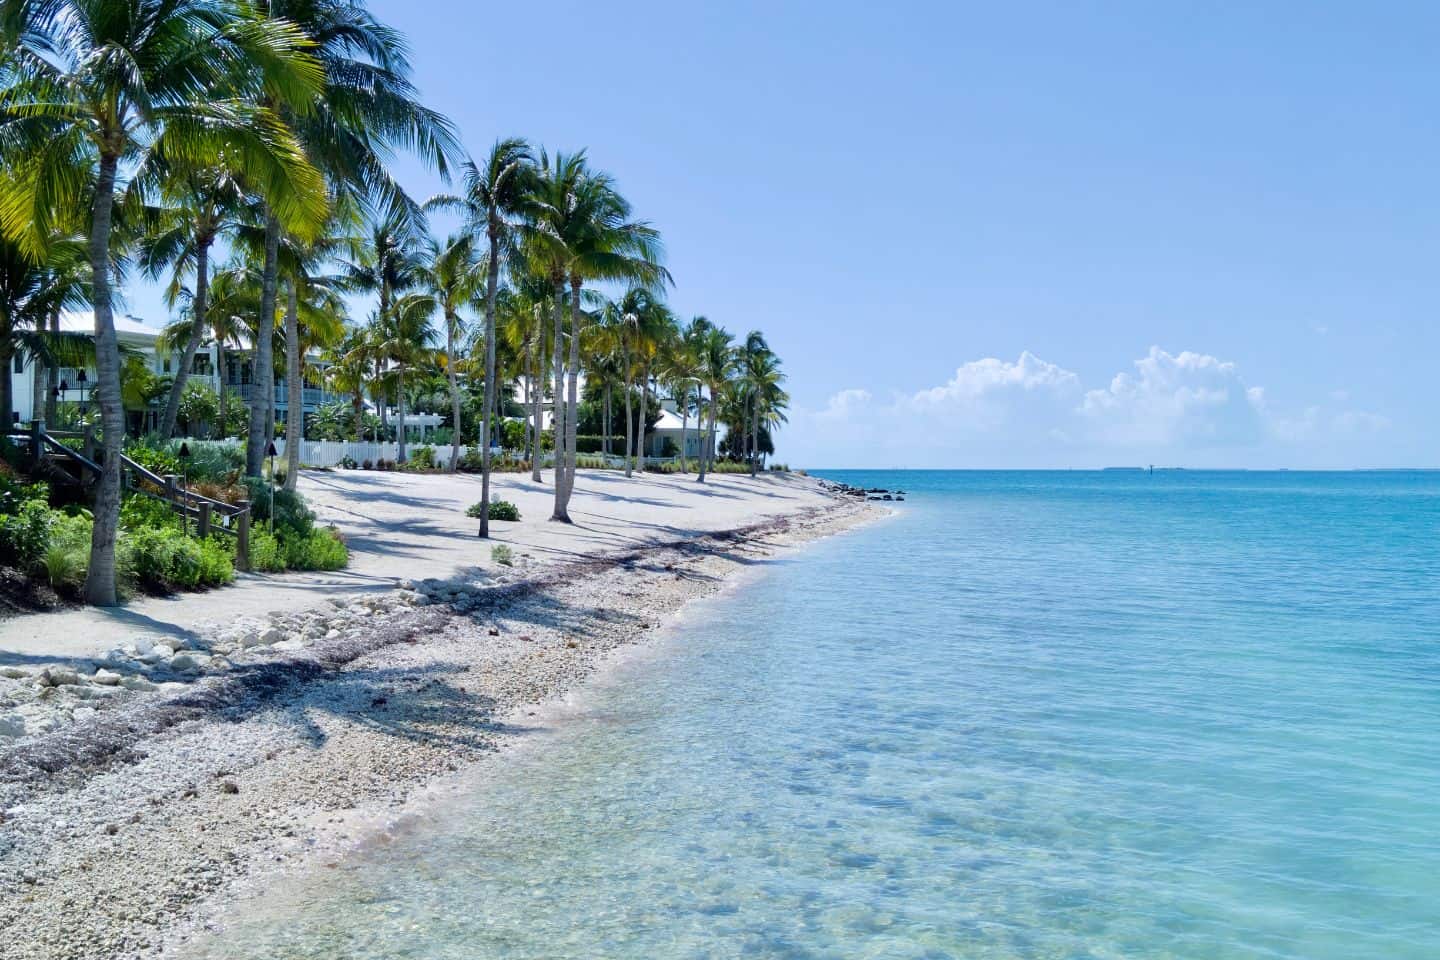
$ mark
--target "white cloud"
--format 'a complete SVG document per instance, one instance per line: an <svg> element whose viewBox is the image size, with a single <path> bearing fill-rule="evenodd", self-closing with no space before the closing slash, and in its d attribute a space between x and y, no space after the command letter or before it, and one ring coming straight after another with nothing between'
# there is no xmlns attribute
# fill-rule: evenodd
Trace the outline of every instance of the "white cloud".
<svg viewBox="0 0 1440 960"><path fill-rule="evenodd" d="M1345 408L1346 394L1292 413L1276 408L1264 387L1247 383L1236 364L1196 351L1173 353L1154 346L1127 371L1116 374L1105 386L1086 390L1078 374L1026 351L1012 362L991 357L965 362L946 383L878 399L869 389L853 388L836 392L820 410L794 409L783 442L795 463L890 466L1090 466L1156 462L1201 466L1285 464L1307 451L1332 452L1331 438L1386 430L1390 422L1382 415Z"/></svg>
<svg viewBox="0 0 1440 960"><path fill-rule="evenodd" d="M1219 445L1253 443L1264 435L1261 412L1265 401L1263 388L1246 386L1235 365L1205 354L1185 351L1175 355L1153 346L1147 356L1135 362L1135 373L1118 373L1106 388L1086 392L1081 411L1108 442L1121 446Z"/></svg>

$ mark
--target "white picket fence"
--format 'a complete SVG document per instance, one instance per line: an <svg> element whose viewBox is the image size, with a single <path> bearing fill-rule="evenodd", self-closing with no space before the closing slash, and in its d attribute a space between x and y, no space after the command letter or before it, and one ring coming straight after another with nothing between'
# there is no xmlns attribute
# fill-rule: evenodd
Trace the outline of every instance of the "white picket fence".
<svg viewBox="0 0 1440 960"><path fill-rule="evenodd" d="M348 458L357 465L380 460L397 460L399 455L398 443L392 442L317 441L303 440L300 453L300 461L303 465L318 467L337 467ZM439 445L429 444L434 449L436 464L448 465L451 450L450 444ZM602 457L610 467L618 469L624 467L624 457L612 454ZM205 441L189 440L194 445L237 445L237 441ZM274 440L278 458L285 457L286 443L284 437ZM678 458L646 457L646 464L675 463ZM413 457L416 449L427 444L411 442L407 444L407 456ZM460 456L464 458L473 448L478 454L479 446L461 445ZM541 466L553 466L553 453L546 452ZM601 454L580 454L584 459L601 458ZM499 456L503 453L499 447L492 447L492 456Z"/></svg>

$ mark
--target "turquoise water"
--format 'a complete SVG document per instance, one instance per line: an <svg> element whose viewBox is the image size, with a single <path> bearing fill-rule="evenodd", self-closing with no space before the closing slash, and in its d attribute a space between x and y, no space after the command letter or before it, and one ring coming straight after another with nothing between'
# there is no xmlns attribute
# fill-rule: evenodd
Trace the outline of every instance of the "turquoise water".
<svg viewBox="0 0 1440 960"><path fill-rule="evenodd" d="M1440 955L1440 474L836 473L836 477L910 490L902 515L764 566L747 585L696 607L655 656L628 663L494 777L440 808L395 843L270 892L190 956L232 958L857 958L1433 958Z"/></svg>

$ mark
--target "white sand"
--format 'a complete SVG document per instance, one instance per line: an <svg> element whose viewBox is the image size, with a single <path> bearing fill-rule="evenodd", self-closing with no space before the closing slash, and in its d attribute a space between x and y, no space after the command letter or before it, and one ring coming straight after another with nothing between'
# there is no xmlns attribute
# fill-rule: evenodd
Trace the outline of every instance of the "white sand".
<svg viewBox="0 0 1440 960"><path fill-rule="evenodd" d="M393 589L399 578L448 578L494 567L489 554L493 543L507 544L524 563L549 563L733 528L822 505L828 499L813 480L793 475L716 475L699 485L693 476L638 474L628 479L614 471L580 471L570 506L571 526L548 521L554 499L548 470L541 485L532 483L528 474L497 475L492 481L492 498L516 502L523 519L518 523L493 522L490 542L477 539L478 521L463 516L465 508L480 499L479 475L423 475L358 471L302 473L300 488L323 523L334 523L351 546L351 567L333 574L243 575L230 587L208 593L137 599L126 606L108 610L89 608L17 617L0 623L0 658L9 663L39 664L54 659L93 657L138 633L186 635L205 623L225 622L238 616L315 608L335 593Z"/></svg>

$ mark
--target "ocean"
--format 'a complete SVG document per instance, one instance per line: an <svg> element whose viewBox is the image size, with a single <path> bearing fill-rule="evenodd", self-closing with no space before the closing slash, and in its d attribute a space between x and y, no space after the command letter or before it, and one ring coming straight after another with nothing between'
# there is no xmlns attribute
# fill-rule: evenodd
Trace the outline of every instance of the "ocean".
<svg viewBox="0 0 1440 960"><path fill-rule="evenodd" d="M645 656L631 656L576 698L502 764L491 765L395 839L311 875L282 882L223 918L224 930L185 949L189 958L973 958L1186 958L1190 960L1431 960L1440 944L1440 473L1060 472L833 472L833 478L908 491L893 517L758 564L744 582L692 607Z"/></svg>

